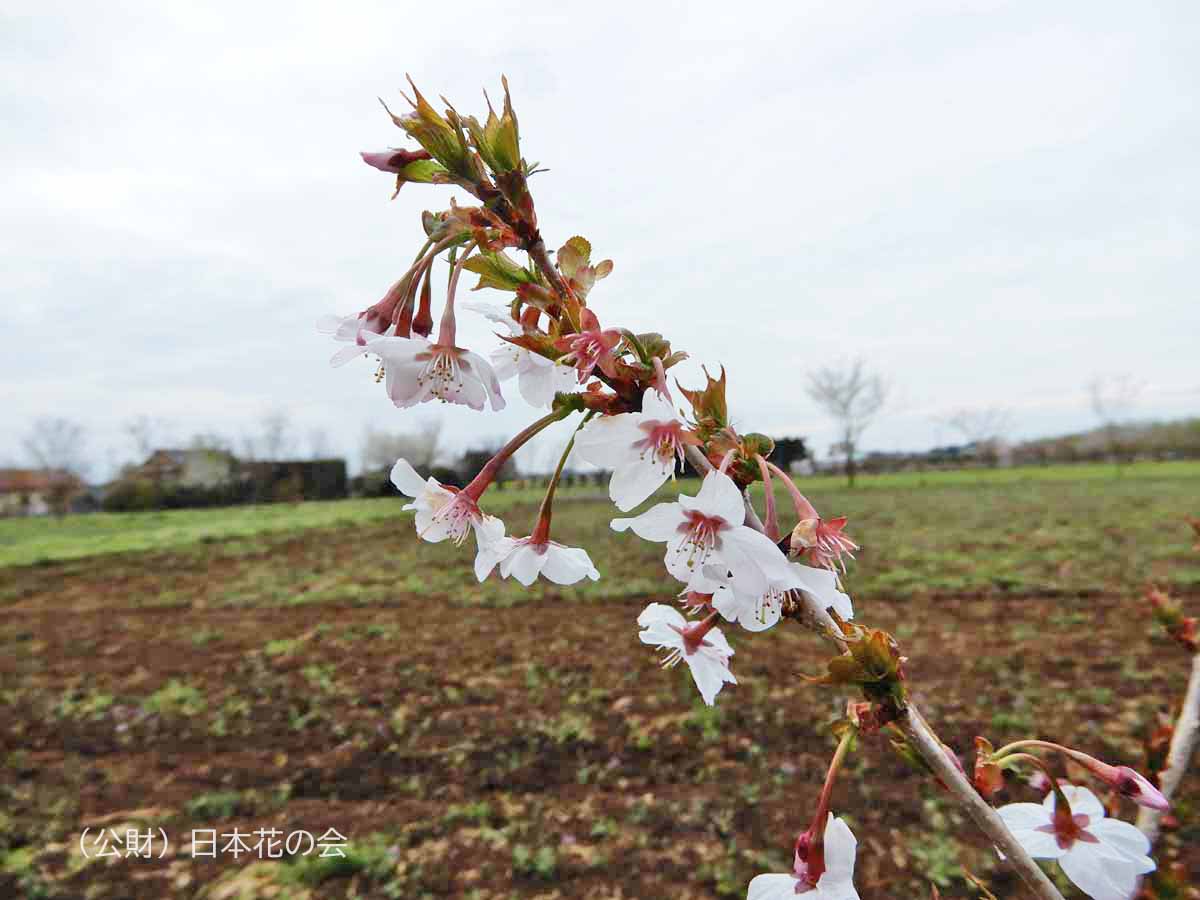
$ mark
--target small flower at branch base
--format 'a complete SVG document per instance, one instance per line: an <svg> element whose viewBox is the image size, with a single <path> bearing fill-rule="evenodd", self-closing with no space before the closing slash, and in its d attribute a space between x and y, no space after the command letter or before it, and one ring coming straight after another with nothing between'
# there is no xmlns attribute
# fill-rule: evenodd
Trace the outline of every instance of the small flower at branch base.
<svg viewBox="0 0 1200 900"><path fill-rule="evenodd" d="M1034 858L1057 860L1064 873L1083 892L1096 900L1127 900L1133 895L1138 876L1155 870L1155 862L1147 855L1150 849L1149 840L1132 824L1105 817L1104 807L1091 791L1084 787L1067 784L1061 788L1070 808L1057 809L1056 793L1049 794L1042 803L1013 803L1000 808L996 811L1022 847Z"/></svg>
<svg viewBox="0 0 1200 900"><path fill-rule="evenodd" d="M976 752L976 757L972 780L977 791L986 799L990 799L1005 787L1005 780L1002 767L992 760L993 746L985 738L978 736L975 738Z"/></svg>
<svg viewBox="0 0 1200 900"><path fill-rule="evenodd" d="M767 874L756 876L749 884L747 900L794 900L798 895L813 900L860 900L853 882L853 874L856 858L857 840L843 820L830 814L828 818L823 837L824 870L813 881L809 879L810 869L808 859L802 858L807 848L797 841L793 874Z"/></svg>
<svg viewBox="0 0 1200 900"><path fill-rule="evenodd" d="M488 355L497 378L501 381L506 381L515 376L518 380L518 390L529 405L542 408L550 406L556 394L572 391L576 384L576 370L508 341L503 342ZM483 315L490 320L507 328L510 336L518 336L524 333L524 328L512 318L507 308L494 304L479 302L464 302L462 306Z"/></svg>
<svg viewBox="0 0 1200 900"><path fill-rule="evenodd" d="M710 594L718 585L704 572L706 566L729 573L738 592L753 597L765 594L770 584L787 579L790 575L786 558L766 536L744 525L745 509L742 494L727 475L714 471L706 475L699 492L695 497L680 495L677 502L659 504L637 517L612 519L611 527L620 533L630 528L643 539L667 543L665 561L668 571L692 590Z"/></svg>
<svg viewBox="0 0 1200 900"><path fill-rule="evenodd" d="M1073 760L1083 766L1094 776L1110 788L1140 806L1160 811L1167 811L1170 805L1168 800L1152 782L1128 766L1113 766L1082 752L1068 748L1061 748L1064 753Z"/></svg>
<svg viewBox="0 0 1200 900"><path fill-rule="evenodd" d="M818 518L803 520L797 524L791 535L790 546L792 557L806 557L813 566L846 571L844 557L854 558L852 552L860 548L842 532L847 522L846 517L838 517L828 521Z"/></svg>
<svg viewBox="0 0 1200 900"><path fill-rule="evenodd" d="M432 159L427 151L406 151L399 148L385 151L364 151L359 153L363 161L374 168L397 176L393 198L397 195L404 184L411 183L440 184L449 182L446 169Z"/></svg>
<svg viewBox="0 0 1200 900"><path fill-rule="evenodd" d="M586 551L580 548L572 548L550 540L535 542L534 536L517 539L506 537L493 544L487 560L475 571L481 582L498 563L501 578L513 577L526 587L532 585L539 575L554 583L561 585L575 584L586 577L593 581L598 580L600 576Z"/></svg>
<svg viewBox="0 0 1200 900"><path fill-rule="evenodd" d="M497 378L490 364L478 354L457 347L433 343L423 338L377 337L368 340L367 350L380 356L384 366L387 394L398 408L407 408L426 401L439 400L481 410L488 401L494 411L503 409L505 405Z"/></svg>
<svg viewBox="0 0 1200 900"><path fill-rule="evenodd" d="M400 458L391 470L391 482L405 495L413 498L413 502L405 506L404 510L415 510L415 523L418 537L428 542L435 543L448 539L459 545L463 543L469 530L475 530L481 554L504 534L504 525L498 518L483 514L477 503L466 493L443 486L433 478L423 479L406 460Z"/></svg>
<svg viewBox="0 0 1200 900"><path fill-rule="evenodd" d="M628 512L644 501L666 481L673 476L677 465L683 463L685 446L699 444L698 439L688 430L668 399L664 399L655 388L648 388L643 395L642 411L595 418L582 429L576 440L576 451L583 460L613 471L609 486L610 497L621 512Z"/></svg>
<svg viewBox="0 0 1200 900"><path fill-rule="evenodd" d="M556 343L557 348L565 354L559 362L576 369L579 384L585 383L598 366L607 377L616 377L615 359L612 352L621 339L620 331L612 329L601 329L598 319L590 309L584 307L581 314L581 332L561 337Z"/></svg>
<svg viewBox="0 0 1200 900"><path fill-rule="evenodd" d="M719 629L712 626L716 619L712 616L702 622L690 624L675 607L653 602L645 608L638 618L638 624L643 630L638 634L641 641L670 651L663 663L664 667L674 666L681 660L685 661L705 703L711 706L724 683L738 683L729 668L729 659L735 652Z"/></svg>

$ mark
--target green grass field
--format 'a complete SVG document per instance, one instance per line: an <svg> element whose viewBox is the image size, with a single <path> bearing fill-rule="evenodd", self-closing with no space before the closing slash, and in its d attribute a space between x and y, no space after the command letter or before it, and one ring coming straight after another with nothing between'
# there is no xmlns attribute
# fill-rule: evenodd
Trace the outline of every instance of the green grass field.
<svg viewBox="0 0 1200 900"><path fill-rule="evenodd" d="M825 515L850 515L852 535L864 546L854 579L860 593L904 596L921 593L1006 592L1089 592L1132 589L1153 578L1182 589L1200 584L1200 567L1189 558L1190 538L1183 516L1200 513L1200 462L1137 464L1120 470L1106 465L1040 467L864 476L853 491L837 476L803 478L801 485ZM352 529L404 518L400 496L388 498L0 521L0 567L42 564L114 553L156 551L237 540L317 529ZM613 538L601 525L616 512L602 501L603 487L564 488L556 523L565 536L580 518L588 517L587 531L606 544ZM500 516L537 504L540 489L509 489L485 494L484 508ZM787 497L779 491L781 516L787 518ZM509 523L510 534L521 530L520 518ZM695 485L683 483L682 490L694 493ZM603 570L603 549L596 560Z"/></svg>

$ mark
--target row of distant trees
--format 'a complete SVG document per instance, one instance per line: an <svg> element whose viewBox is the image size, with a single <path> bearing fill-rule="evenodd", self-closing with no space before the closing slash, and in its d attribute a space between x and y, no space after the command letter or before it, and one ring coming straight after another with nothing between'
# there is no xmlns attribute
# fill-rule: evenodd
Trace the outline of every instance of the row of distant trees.
<svg viewBox="0 0 1200 900"><path fill-rule="evenodd" d="M1193 428L1184 425L1177 429L1138 427L1129 422L1145 384L1126 374L1095 378L1086 385L1092 409L1100 424L1097 432L1101 442L1081 436L1028 442L1016 449L1009 445L1014 421L1011 411L1002 407L962 408L938 420L962 436L971 449L971 458L985 464L997 465L1003 453L1024 449L1024 458L1045 461L1049 457L1073 461L1104 458L1120 466L1141 453L1160 456L1169 451L1189 452ZM844 473L852 487L860 464L862 434L880 416L892 394L891 385L881 374L870 371L863 359L818 369L810 374L805 388L811 400L835 422L839 437L830 452L844 460ZM1160 447L1163 437L1178 440L1174 448Z"/></svg>
<svg viewBox="0 0 1200 900"><path fill-rule="evenodd" d="M1092 434L1025 442L1014 447L1009 439L1015 422L1011 411L1003 407L961 408L938 420L965 440L971 462L995 466L1004 456L1018 462L1074 461L1103 458L1122 464L1140 454L1161 457L1174 449L1190 455L1196 429L1186 426L1134 426L1129 423L1143 384L1128 376L1111 376L1090 381L1087 389L1099 427ZM166 420L138 415L124 423L124 433L136 458L121 466L115 482L138 504L169 505L160 482L147 487L146 461L157 451L170 448L226 454L242 463L328 460L333 455L328 433L320 428L301 433L282 409L266 411L255 425L234 438L215 431L200 431L181 443ZM449 455L443 445L440 421L430 419L405 432L367 429L361 448L362 475L351 485L352 492L369 495L390 493L387 474L394 460L402 457L443 483L462 485L502 444L498 437ZM851 487L861 466L863 433L880 417L894 393L890 382L860 359L814 370L807 379L806 390L812 401L835 423L838 435L830 454L841 461ZM57 474L50 489L55 507L64 507L85 482L92 469L87 431L81 424L58 416L35 420L21 443L28 461L38 469ZM785 468L810 454L802 438L779 438L774 458ZM213 502L238 502L259 499L258 491L213 494ZM518 476L512 460L497 478L501 483ZM181 496L177 505L196 505L198 498ZM949 463L968 460L968 456L945 454ZM885 457L902 455L872 454L872 469Z"/></svg>

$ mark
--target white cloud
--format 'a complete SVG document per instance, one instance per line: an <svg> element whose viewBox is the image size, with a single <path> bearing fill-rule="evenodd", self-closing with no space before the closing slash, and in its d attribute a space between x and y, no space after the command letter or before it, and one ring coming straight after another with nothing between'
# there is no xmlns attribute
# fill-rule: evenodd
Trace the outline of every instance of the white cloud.
<svg viewBox="0 0 1200 900"><path fill-rule="evenodd" d="M937 439L927 411L969 404L1015 408L1020 431L1057 431L1090 424L1081 384L1097 372L1130 371L1151 384L1141 404L1145 415L1193 413L1194 345L1200 318L1192 293L1200 188L1191 153L1200 134L1190 90L1200 72L1193 50L1200 21L1191 5L927 3L560 4L533 12L464 2L443 10L406 3L52 4L10 5L0 26L0 185L7 209L0 221L0 325L6 337L0 380L5 417L0 456L16 454L17 438L32 416L51 412L88 422L98 445L118 446L121 421L149 411L172 419L180 431L249 429L267 408L287 406L301 431L324 426L352 453L367 422L402 429L407 417L388 406L364 365L330 372L326 342L311 329L319 313L358 309L380 296L419 245L418 212L447 203L447 193L412 185L390 204L388 178L361 165L356 152L402 141L373 98L394 100L408 70L425 90L472 111L505 71L513 86L526 154L552 169L533 183L543 229L552 244L580 231L617 267L592 297L603 322L662 331L693 356L681 379L699 380L699 362L726 363L738 421L757 430L795 429L824 447L830 432L800 389L807 369L843 356L866 355L901 386L906 402L866 434L871 446L919 446ZM516 431L528 415L512 391L512 409L493 417L447 413L447 437L463 443ZM488 329L474 322L465 336L486 345Z"/></svg>

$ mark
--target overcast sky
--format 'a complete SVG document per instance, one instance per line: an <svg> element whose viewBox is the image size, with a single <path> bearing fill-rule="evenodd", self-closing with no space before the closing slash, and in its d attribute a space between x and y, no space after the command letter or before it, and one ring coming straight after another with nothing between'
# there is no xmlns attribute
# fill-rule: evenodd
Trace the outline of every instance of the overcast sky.
<svg viewBox="0 0 1200 900"><path fill-rule="evenodd" d="M393 409L364 361L331 371L332 343L313 328L319 314L355 312L379 298L422 242L419 211L446 207L451 191L412 184L390 203L391 178L360 163L357 151L403 144L375 97L397 104L406 71L431 98L443 93L462 112L477 112L506 72L521 123L523 155L550 168L531 183L548 245L580 232L616 270L589 298L603 323L663 332L692 356L680 379L698 381L700 362L729 368L731 408L745 430L808 435L823 454L833 431L802 391L807 370L858 355L895 383L895 403L865 437L869 448L919 448L955 439L936 419L960 407L1010 406L1019 438L1093 425L1084 385L1095 374L1130 373L1145 382L1139 417L1198 414L1197 284L1200 9L1195 3L896 2L431 4L7 2L0 8L0 262L0 460L20 458L20 437L37 415L59 415L85 422L99 471L133 454L120 425L141 413L167 421L176 444L195 432L250 433L269 409L289 412L302 450L310 430L327 430L333 447L357 458L365 426L402 430L420 418L441 414L452 446L513 433L532 416L513 388L501 415L455 408ZM492 339L486 324L459 317L466 344L487 351Z"/></svg>

